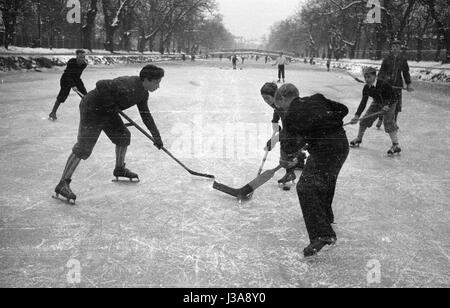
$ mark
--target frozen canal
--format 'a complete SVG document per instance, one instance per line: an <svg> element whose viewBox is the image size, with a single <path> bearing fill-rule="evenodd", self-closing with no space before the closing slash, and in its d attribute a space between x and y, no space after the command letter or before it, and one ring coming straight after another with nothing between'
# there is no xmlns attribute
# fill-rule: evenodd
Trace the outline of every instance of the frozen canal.
<svg viewBox="0 0 450 308"><path fill-rule="evenodd" d="M193 178L134 129L126 165L141 176L140 184L111 183L115 160L114 147L105 135L101 137L91 158L80 165L73 179L72 189L78 196L77 205L72 207L51 198L76 138L79 118L78 108L79 98L73 93L59 111L57 123L48 121L47 116L58 92L61 69L42 72L1 74L0 95L0 287L67 287L74 281L85 287L357 287L450 287L450 187L449 88L418 85L417 92L404 94L404 110L399 119L402 156L392 159L385 156L391 141L383 131L369 130L362 148L352 150L339 179L334 205L338 246L311 260L303 260L302 251L309 243L295 190L284 192L278 188L276 180L285 174L281 171L255 194L251 201L239 205L235 200L212 189L212 181ZM265 143L270 136L272 112L260 98L259 90L264 82L276 80L276 71L268 65L249 63L243 70L231 71L229 61L160 65L167 70L160 90L150 95L149 105L166 146L192 169L216 175L219 181L239 188L254 178L262 158ZM303 97L318 92L347 105L353 115L359 103L363 87L346 75L338 72L328 73L321 67L297 64L288 67L287 81L297 84ZM141 66L118 66L114 67L89 67L83 76L87 89L93 89L97 80L137 74ZM279 147L270 154L267 169L278 165ZM356 137L357 126L346 128L349 139ZM141 123L137 111L133 109L126 112ZM72 275L79 264L81 276Z"/></svg>

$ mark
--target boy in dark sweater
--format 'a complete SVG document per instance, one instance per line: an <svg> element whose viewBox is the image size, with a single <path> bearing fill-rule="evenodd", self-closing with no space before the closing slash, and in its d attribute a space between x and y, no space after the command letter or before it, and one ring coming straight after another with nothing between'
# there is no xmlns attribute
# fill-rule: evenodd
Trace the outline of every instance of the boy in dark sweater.
<svg viewBox="0 0 450 308"><path fill-rule="evenodd" d="M343 120L348 113L348 108L341 104L330 100L319 94L308 97L300 98L298 89L293 84L285 84L277 91L275 99L276 106L285 112L284 126L285 134L281 142L282 150L290 157L294 157L298 149L297 141L299 137L309 144L309 156L297 187L297 191L310 241L310 245L304 249L305 258L316 254L327 245L333 245L337 242L336 234L333 229L334 217L332 206L338 175L347 158L349 151L348 139L343 128Z"/></svg>
<svg viewBox="0 0 450 308"><path fill-rule="evenodd" d="M117 111L127 110L137 104L142 120L151 133L155 140L155 146L160 150L163 146L159 131L149 110L148 105L149 92L153 92L157 90L164 75L164 70L153 65L148 65L141 70L140 76L126 76L111 80L103 80L98 82L95 89L87 94L80 103L80 121L78 133L78 141L75 145L69 158L59 184L55 189L56 197L60 195L70 201L76 201L76 195L71 191L70 186L72 176L81 160L87 160L90 156L102 130L116 146L116 167L113 173L114 177L119 178L139 179L138 175L125 168L125 160L127 149L130 144L131 135Z"/></svg>
<svg viewBox="0 0 450 308"><path fill-rule="evenodd" d="M266 83L261 89L261 93L262 97L267 104L274 110L272 121L273 134L273 138L267 142L265 150L270 152L276 145L280 140L284 134L284 130L282 130L279 124L280 119L284 128L283 120L285 113L280 109L275 106L275 95L278 88L277 84L272 82L273 83ZM300 150L305 146L304 140L300 138L297 142L298 148L298 155L294 158L297 162L297 164L291 168L289 167L291 160L284 151L280 148L280 161L282 161L283 166L286 170L286 175L277 182L280 184L285 184L289 182L294 182L296 179L295 169L303 170L305 164L306 156L305 152Z"/></svg>
<svg viewBox="0 0 450 308"><path fill-rule="evenodd" d="M370 67L364 68L364 76L366 84L363 90L363 97L358 109L352 122L352 124L357 124L367 105L369 97L372 97L374 100L366 114L366 117L380 112L384 113L383 121L386 133L388 133L391 139L393 145L388 151L388 155L398 154L402 151L399 145L398 134L399 128L396 121L396 116L398 100L396 99L396 95L393 88L387 83L381 80L377 80L377 69ZM360 127L358 137L351 142L351 147L358 147L363 141L364 135L367 129L371 127L377 119L377 117L373 116L360 121Z"/></svg>
<svg viewBox="0 0 450 308"><path fill-rule="evenodd" d="M76 50L76 58L73 58L68 61L67 66L60 80L60 86L61 88L53 108L49 115L49 119L54 121L58 119L56 113L60 105L64 103L69 95L72 88L80 92L84 95L86 95L87 91L81 78L83 72L87 66L86 54L84 50Z"/></svg>

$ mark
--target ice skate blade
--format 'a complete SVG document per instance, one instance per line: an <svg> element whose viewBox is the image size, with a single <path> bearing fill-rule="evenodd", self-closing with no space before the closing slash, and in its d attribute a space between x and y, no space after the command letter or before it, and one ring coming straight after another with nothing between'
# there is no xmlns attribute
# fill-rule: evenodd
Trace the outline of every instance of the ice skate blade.
<svg viewBox="0 0 450 308"><path fill-rule="evenodd" d="M139 178L135 179L121 178L117 177L117 178L112 180L113 183L128 183L135 184L140 183L140 179Z"/></svg>
<svg viewBox="0 0 450 308"><path fill-rule="evenodd" d="M58 200L62 202L64 202L70 205L74 206L76 205L76 201L72 199L69 199L65 198L67 199L59 198L61 197L57 195L53 195L52 198L56 200Z"/></svg>

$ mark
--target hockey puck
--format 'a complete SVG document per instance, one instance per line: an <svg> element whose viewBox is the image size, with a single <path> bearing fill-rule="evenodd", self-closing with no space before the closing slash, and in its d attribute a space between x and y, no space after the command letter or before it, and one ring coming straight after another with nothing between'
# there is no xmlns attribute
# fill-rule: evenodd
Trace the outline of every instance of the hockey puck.
<svg viewBox="0 0 450 308"><path fill-rule="evenodd" d="M292 188L288 186L284 186L283 189L285 191L290 191L291 189Z"/></svg>

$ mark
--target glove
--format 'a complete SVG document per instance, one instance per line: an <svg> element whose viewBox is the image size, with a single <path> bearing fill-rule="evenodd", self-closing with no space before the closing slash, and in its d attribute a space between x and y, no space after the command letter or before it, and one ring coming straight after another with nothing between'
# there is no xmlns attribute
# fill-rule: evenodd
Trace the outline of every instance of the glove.
<svg viewBox="0 0 450 308"><path fill-rule="evenodd" d="M351 121L350 123L353 125L357 124L359 121L360 117L359 116L355 116Z"/></svg>
<svg viewBox="0 0 450 308"><path fill-rule="evenodd" d="M387 105L383 107L382 110L385 114L388 113L391 107L388 105Z"/></svg>
<svg viewBox="0 0 450 308"><path fill-rule="evenodd" d="M158 136L154 138L155 142L154 140L154 144L160 151L164 146L164 145L160 136Z"/></svg>
<svg viewBox="0 0 450 308"><path fill-rule="evenodd" d="M294 156L289 156L287 160L280 160L280 164L283 168L287 169L291 169L296 167L298 163L298 158Z"/></svg>

